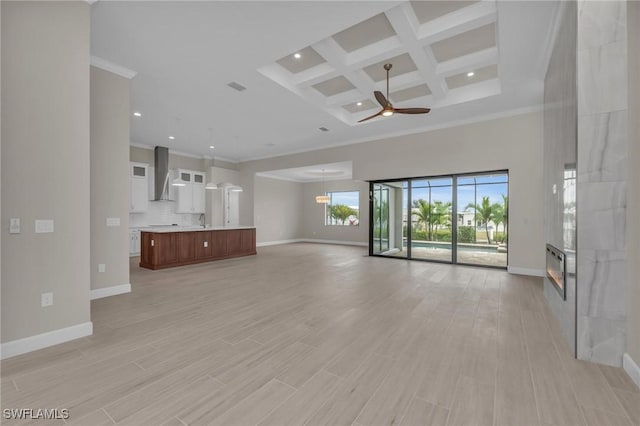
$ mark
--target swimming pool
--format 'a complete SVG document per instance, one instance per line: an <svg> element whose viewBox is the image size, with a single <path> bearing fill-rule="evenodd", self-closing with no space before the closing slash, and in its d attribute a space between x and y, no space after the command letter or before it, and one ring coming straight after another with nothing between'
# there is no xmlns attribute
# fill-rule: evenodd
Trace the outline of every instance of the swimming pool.
<svg viewBox="0 0 640 426"><path fill-rule="evenodd" d="M470 244L464 243L457 245L458 251L472 251L477 252L498 253L498 247L491 245L484 245ZM412 241L412 247L417 248L439 249L446 250L451 250L451 243L445 242L414 241ZM405 242L405 248L406 246L406 240Z"/></svg>

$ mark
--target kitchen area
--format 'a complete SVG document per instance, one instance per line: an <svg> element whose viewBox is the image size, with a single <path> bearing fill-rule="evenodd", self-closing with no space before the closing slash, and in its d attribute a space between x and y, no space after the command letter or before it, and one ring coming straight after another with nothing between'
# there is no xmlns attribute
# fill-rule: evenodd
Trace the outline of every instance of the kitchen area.
<svg viewBox="0 0 640 426"><path fill-rule="evenodd" d="M155 146L152 156L149 148L131 147L131 159L129 167L130 191L129 226L129 257L140 257L140 266L151 269L157 269L256 254L255 227L240 226L239 221L240 195L242 188L238 183L238 171L214 166L214 160L192 159L171 152L165 147Z"/></svg>

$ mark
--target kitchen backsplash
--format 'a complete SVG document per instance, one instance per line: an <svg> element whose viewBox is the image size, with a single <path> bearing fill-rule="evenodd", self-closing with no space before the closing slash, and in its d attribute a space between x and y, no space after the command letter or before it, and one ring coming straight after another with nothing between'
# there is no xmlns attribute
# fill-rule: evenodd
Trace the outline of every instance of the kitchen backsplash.
<svg viewBox="0 0 640 426"><path fill-rule="evenodd" d="M167 225L176 224L183 226L201 225L200 214L179 214L175 213L176 206L176 202L166 201L150 201L148 204L148 210L144 213L130 213L129 218L129 227L133 228L154 225Z"/></svg>

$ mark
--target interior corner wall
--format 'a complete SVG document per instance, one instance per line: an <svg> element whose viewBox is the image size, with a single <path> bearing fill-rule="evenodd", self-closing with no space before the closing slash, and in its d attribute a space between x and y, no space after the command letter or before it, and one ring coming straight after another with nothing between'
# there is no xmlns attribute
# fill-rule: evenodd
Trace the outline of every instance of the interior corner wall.
<svg viewBox="0 0 640 426"><path fill-rule="evenodd" d="M640 2L634 1L627 1L628 77L628 113L627 180L627 235L632 237L627 239L627 293L626 301L627 311L627 352L634 361L636 365L640 365L640 301L640 246L640 194L640 132L640 77Z"/></svg>
<svg viewBox="0 0 640 426"><path fill-rule="evenodd" d="M258 244L265 244L295 240L301 238L302 222L304 212L301 216L302 205L303 183L273 179L267 177L255 176L254 224L256 228L256 240Z"/></svg>
<svg viewBox="0 0 640 426"><path fill-rule="evenodd" d="M38 335L50 332L55 335L62 329L91 333L89 292L90 286L90 127L90 72L90 5L85 2L16 2L2 1L1 6L2 150L1 223L8 224L10 218L21 218L20 234L9 234L8 226L2 226L2 307L1 311L2 357L7 356L6 347L14 347L18 339L37 339ZM53 233L35 233L35 222L39 219L53 220ZM45 292L53 292L53 306L41 307L41 294Z"/></svg>
<svg viewBox="0 0 640 426"><path fill-rule="evenodd" d="M91 131L90 149L91 161L91 286L91 290L129 285L129 241L128 237L129 209L129 125L130 121L129 106L129 79L95 67L91 67L90 103ZM107 226L107 218L116 219L120 222L118 226ZM98 272L98 264L105 264L105 272Z"/></svg>
<svg viewBox="0 0 640 426"><path fill-rule="evenodd" d="M369 227L369 186L367 182L352 180L333 180L322 182L304 183L302 195L302 229L301 238L312 240L322 240L334 242L354 243L361 245L368 245ZM359 226L325 226L325 219L326 205L316 203L315 196L328 192L336 191L359 191Z"/></svg>

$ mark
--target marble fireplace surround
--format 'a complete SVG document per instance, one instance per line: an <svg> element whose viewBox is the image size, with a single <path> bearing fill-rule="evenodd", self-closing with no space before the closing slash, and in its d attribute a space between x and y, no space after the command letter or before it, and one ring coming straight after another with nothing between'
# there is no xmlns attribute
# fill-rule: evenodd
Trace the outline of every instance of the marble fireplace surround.
<svg viewBox="0 0 640 426"><path fill-rule="evenodd" d="M567 235L571 236L571 220L575 225L576 281L567 278L567 300L563 302L549 281L545 279L545 295L565 334L575 351L577 358L620 367L626 348L626 223L627 129L627 54L626 1L580 1L563 4L564 14L545 81L545 229L547 242L568 251ZM571 162L571 155L576 155L577 185L577 204L574 218L569 218L562 198L549 195L551 183L558 184L560 168ZM575 78L568 72L562 58L573 53L571 44L575 45ZM558 235L564 235L564 241L559 241Z"/></svg>

